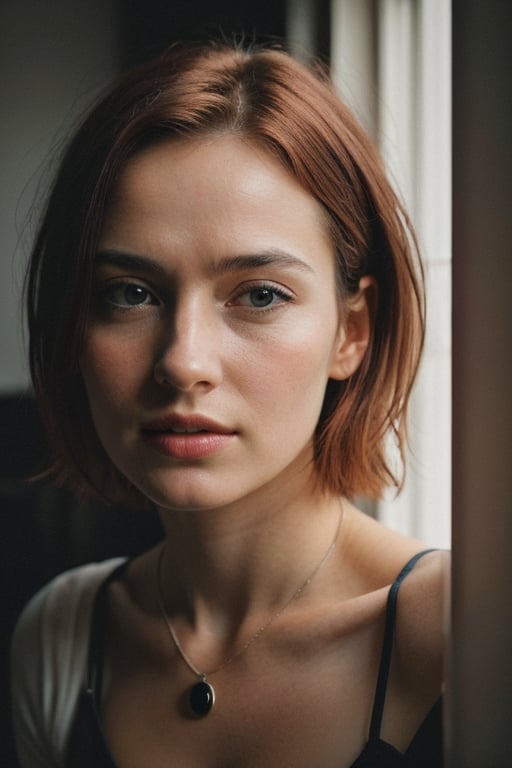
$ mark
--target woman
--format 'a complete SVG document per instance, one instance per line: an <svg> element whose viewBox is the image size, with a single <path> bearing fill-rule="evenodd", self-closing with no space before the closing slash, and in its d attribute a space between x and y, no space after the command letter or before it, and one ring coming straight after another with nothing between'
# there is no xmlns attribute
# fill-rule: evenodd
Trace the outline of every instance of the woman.
<svg viewBox="0 0 512 768"><path fill-rule="evenodd" d="M441 611L443 556L366 518L348 501L358 495L378 497L387 485L399 485L384 452L390 432L403 452L407 401L418 363L423 331L422 293L413 235L371 144L322 74L310 72L280 51L211 46L174 49L127 75L87 118L64 156L35 247L28 280L30 348L34 387L54 453L51 475L86 495L157 507L165 534L163 544L137 558L90 565L60 576L31 602L19 622L12 647L15 727L22 766L35 766L301 766L325 768L440 765Z"/></svg>

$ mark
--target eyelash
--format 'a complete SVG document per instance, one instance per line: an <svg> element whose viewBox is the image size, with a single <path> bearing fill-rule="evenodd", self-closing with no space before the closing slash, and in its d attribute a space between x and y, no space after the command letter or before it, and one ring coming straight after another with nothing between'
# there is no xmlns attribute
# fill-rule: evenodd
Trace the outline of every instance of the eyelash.
<svg viewBox="0 0 512 768"><path fill-rule="evenodd" d="M133 280L120 280L114 282L110 281L108 285L102 288L99 293L99 300L110 309L119 312L132 312L148 306L157 306L161 304L160 300L145 286ZM291 302L293 298L292 294L281 287L269 282L263 281L241 286L234 295L227 303L228 306L242 306L247 311L262 315L275 310L283 304ZM144 292L146 301L140 303L126 304L113 300L114 293L125 289L130 288ZM273 295L271 305L255 306L236 304L241 298L257 291L266 292ZM276 305L275 296L280 299Z"/></svg>
<svg viewBox="0 0 512 768"><path fill-rule="evenodd" d="M241 286L232 299L227 304L234 305L238 299L244 296L249 296L252 292L259 291L267 291L282 300L276 304L273 302L268 306L257 307L248 305L243 308L261 315L275 310L283 303L288 303L292 301L293 295L281 287L269 282L263 281Z"/></svg>
<svg viewBox="0 0 512 768"><path fill-rule="evenodd" d="M129 280L121 280L110 283L99 291L99 299L111 309L122 312L131 312L145 306L158 305L161 303L148 288L138 282ZM146 298L151 301L132 304L123 304L113 300L113 296L116 291L121 291L128 288L132 288L137 289L146 294Z"/></svg>

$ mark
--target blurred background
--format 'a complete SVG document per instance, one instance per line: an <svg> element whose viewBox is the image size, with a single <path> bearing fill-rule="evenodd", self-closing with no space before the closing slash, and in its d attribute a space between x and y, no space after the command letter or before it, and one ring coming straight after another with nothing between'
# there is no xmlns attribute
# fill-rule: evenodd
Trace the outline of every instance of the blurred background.
<svg viewBox="0 0 512 768"><path fill-rule="evenodd" d="M176 40L242 36L249 40L285 39L297 58L319 56L329 64L341 95L348 101L378 146L416 227L425 262L428 291L428 333L424 360L412 407L410 461L403 494L374 505L360 500L367 511L389 525L439 547L450 547L452 496L456 531L454 538L455 585L471 585L474 572L466 563L477 563L488 589L511 558L484 535L490 530L501 544L512 541L512 530L502 501L510 496L510 474L504 465L510 461L510 337L506 288L512 286L505 229L511 225L505 211L510 112L506 105L508 49L504 29L510 29L506 0L302 0L4 0L0 4L0 277L0 499L3 518L0 544L1 624L0 766L16 767L8 720L7 647L15 618L31 594L56 573L83 562L139 552L159 538L159 523L149 515L111 507L80 507L69 493L27 483L25 479L45 464L45 446L30 393L19 307L24 268L39 214L60 151L81 114L94 99L123 70L147 58ZM461 712L463 699L496 683L487 668L465 689L458 657L471 664L469 656L452 652L452 676L460 688L451 706ZM455 614L455 644L480 635L470 599ZM481 756L472 746L456 766L474 768L506 765ZM454 731L454 749L478 716L478 707L463 717L462 731ZM509 691L500 698L500 710L512 712ZM492 523L480 513L486 501L492 508ZM510 625L501 616L502 635L510 641ZM491 575L485 569L492 546L495 567ZM482 248L495 269L482 269ZM477 642L470 651L480 655L490 651ZM485 557L477 545L486 541Z"/></svg>

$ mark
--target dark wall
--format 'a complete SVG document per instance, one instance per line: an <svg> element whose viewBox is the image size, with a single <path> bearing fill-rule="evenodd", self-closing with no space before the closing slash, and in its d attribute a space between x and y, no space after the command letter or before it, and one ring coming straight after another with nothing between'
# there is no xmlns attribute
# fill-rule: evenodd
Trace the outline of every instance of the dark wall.
<svg viewBox="0 0 512 768"><path fill-rule="evenodd" d="M512 346L511 291L512 283L510 185L512 174L512 105L510 79L512 68L512 4L506 0L453 0L453 466L453 611L449 711L453 768L479 768L512 766L512 613L511 606L512 566L511 552L512 532L511 500L512 496Z"/></svg>
<svg viewBox="0 0 512 768"><path fill-rule="evenodd" d="M286 19L286 0L223 0L219 2L209 2L209 0L149 0L127 0L122 3L121 28L125 60L127 64L133 64L177 40L200 40L223 35L230 39L235 35L241 35L250 40L254 37L275 37L284 38Z"/></svg>

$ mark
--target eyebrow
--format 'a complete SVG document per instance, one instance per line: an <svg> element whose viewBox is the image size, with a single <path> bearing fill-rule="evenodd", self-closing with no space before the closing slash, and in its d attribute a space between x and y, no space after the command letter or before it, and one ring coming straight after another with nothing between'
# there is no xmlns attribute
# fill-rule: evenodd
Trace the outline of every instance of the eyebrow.
<svg viewBox="0 0 512 768"><path fill-rule="evenodd" d="M303 260L280 249L269 249L256 254L240 255L232 257L226 257L215 263L212 271L216 274L221 274L254 269L267 266L276 266L288 269L297 269L301 271L313 272L312 267Z"/></svg>
<svg viewBox="0 0 512 768"><path fill-rule="evenodd" d="M164 274L165 270L159 262L151 258L134 254L122 252L114 250L104 250L97 253L95 259L95 264L99 266L104 265L109 265L141 272L151 271L157 274Z"/></svg>
<svg viewBox="0 0 512 768"><path fill-rule="evenodd" d="M255 269L268 266L275 266L287 269L293 269L313 273L313 268L303 260L287 252L277 248L273 248L254 254L241 255L223 258L211 266L211 273L216 276ZM110 265L125 269L129 269L141 272L149 271L161 275L166 274L166 269L157 261L149 257L108 249L97 253L95 261L96 265Z"/></svg>

